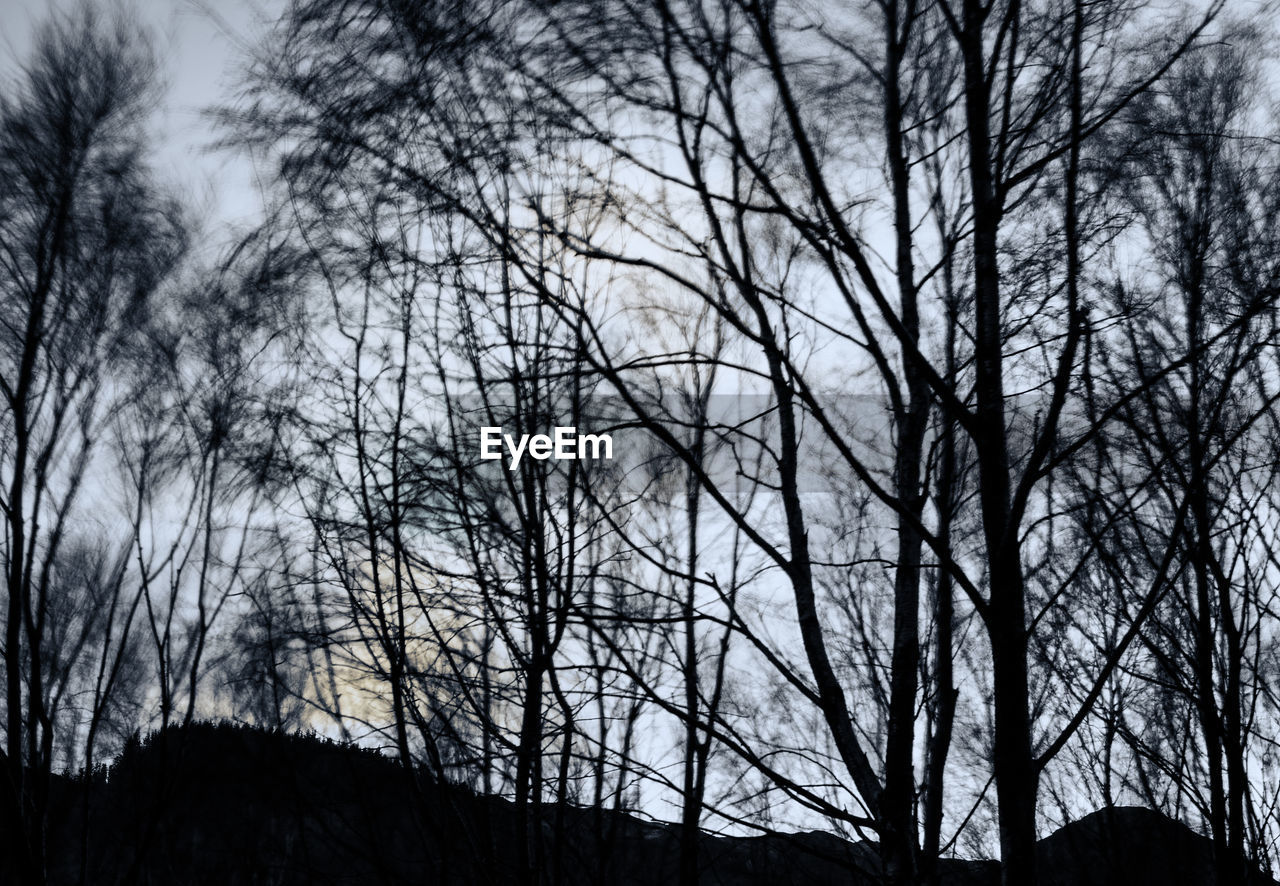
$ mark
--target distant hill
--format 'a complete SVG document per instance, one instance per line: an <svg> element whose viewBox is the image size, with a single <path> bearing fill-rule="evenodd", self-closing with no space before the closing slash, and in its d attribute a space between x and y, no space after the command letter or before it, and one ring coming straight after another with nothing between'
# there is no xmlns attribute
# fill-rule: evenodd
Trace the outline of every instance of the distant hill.
<svg viewBox="0 0 1280 886"><path fill-rule="evenodd" d="M1138 807L1119 807L1095 812L1062 828L1038 843L1042 886L1074 886L1087 883L1096 886L1139 886L1145 884L1211 884L1214 880L1212 841L1184 825L1150 809ZM1256 871L1248 886L1272 886L1276 881Z"/></svg>
<svg viewBox="0 0 1280 886"><path fill-rule="evenodd" d="M51 836L53 885L78 883L83 863L86 883L180 886L373 886L377 884L502 884L514 881L516 825L511 803L458 789L415 785L402 766L377 753L316 738L227 726L198 725L166 732L130 746L115 764L88 780L58 780ZM1145 884L1200 886L1211 882L1211 842L1182 825L1146 809L1118 808L1089 815L1040 841L1043 886L1139 886ZM545 811L544 832L571 834L560 846L548 838L544 868L559 870L562 886L658 886L675 882L678 836L674 826L576 807ZM709 886L781 886L818 884L871 885L878 880L876 847L818 832L741 838L706 835L702 852L703 882ZM998 886L996 862L948 860L943 867L946 886Z"/></svg>

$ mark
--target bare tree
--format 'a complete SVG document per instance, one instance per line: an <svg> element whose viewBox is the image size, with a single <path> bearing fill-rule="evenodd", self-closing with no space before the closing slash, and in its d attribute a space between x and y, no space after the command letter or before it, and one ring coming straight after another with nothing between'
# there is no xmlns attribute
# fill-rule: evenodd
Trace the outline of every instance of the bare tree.
<svg viewBox="0 0 1280 886"><path fill-rule="evenodd" d="M1169 513L1177 512L1182 568L1170 578L1169 594L1144 636L1156 679L1180 695L1199 725L1198 761L1186 772L1187 760L1166 761L1194 793L1214 840L1219 883L1245 882L1245 860L1256 859L1258 817L1251 807L1250 752L1263 698L1257 669L1270 633L1264 614L1274 605L1275 589L1270 569L1275 473L1270 458L1258 454L1274 448L1276 381L1267 350L1274 339L1276 292L1266 276L1275 245L1262 220L1275 210L1274 158L1246 134L1259 82L1248 50L1256 36L1242 29L1230 45L1199 54L1178 67L1173 82L1177 100L1154 95L1132 108L1132 126L1145 134L1143 151L1131 155L1136 175L1130 198L1146 235L1154 245L1152 275L1132 287L1128 297L1145 303L1144 322L1134 327L1132 361L1124 370L1140 378L1150 378L1154 367L1178 363L1179 370L1155 380L1132 410L1136 447L1149 465ZM1162 133L1154 151L1149 133Z"/></svg>
<svg viewBox="0 0 1280 886"><path fill-rule="evenodd" d="M60 581L56 564L68 562L61 552L114 403L109 373L139 356L133 345L158 290L185 245L175 206L153 185L145 163L142 126L153 92L154 68L147 45L125 19L108 20L86 7L47 22L0 105L0 194L1 294L5 317L0 389L3 393L5 561L6 772L4 794L8 864L22 882L43 882L46 861L43 836L55 737L49 664L65 670L76 644L50 645L51 633L71 606L77 583Z"/></svg>

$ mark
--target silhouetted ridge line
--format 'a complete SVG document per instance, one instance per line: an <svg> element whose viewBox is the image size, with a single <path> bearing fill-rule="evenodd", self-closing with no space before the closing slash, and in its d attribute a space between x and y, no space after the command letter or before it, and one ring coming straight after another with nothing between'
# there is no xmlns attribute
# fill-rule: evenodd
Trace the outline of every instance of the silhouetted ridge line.
<svg viewBox="0 0 1280 886"><path fill-rule="evenodd" d="M427 787L418 795L401 764L378 751L312 734L293 734L228 724L198 723L131 740L117 760L86 777L57 779L51 884L76 883L83 844L81 826L86 795L90 804L87 871L93 884L334 884L502 884L515 882L517 822L511 803L457 786ZM1123 807L1095 812L1039 841L1041 886L1167 884L1197 886L1212 882L1212 841L1149 809ZM874 843L852 843L825 832L737 837L702 835L700 857L704 882L718 886L752 886L833 883L872 886L879 881L879 853ZM676 881L679 827L607 811L573 806L565 810L565 886L603 882L625 886L655 886ZM996 886L1000 867L992 861L943 860L945 886ZM614 838L607 846L594 845L596 815L604 817ZM1252 883L1274 886L1272 880L1259 874ZM543 809L549 826L555 809Z"/></svg>

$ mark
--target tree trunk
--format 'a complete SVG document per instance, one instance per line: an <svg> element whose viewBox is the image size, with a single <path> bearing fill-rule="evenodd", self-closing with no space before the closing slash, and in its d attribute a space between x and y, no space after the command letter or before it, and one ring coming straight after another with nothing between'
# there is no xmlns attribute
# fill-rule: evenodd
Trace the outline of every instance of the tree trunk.
<svg viewBox="0 0 1280 886"><path fill-rule="evenodd" d="M906 510L898 516L894 592L894 622L886 748L884 792L882 797L880 849L888 883L910 886L917 880L918 833L914 811L915 789L914 751L916 702L920 661L919 624L919 596L922 537L915 527L923 512L924 499L920 489L921 463L930 402L927 386L914 359L905 354L901 364L908 398L896 420L894 491ZM885 128L894 205L896 272L904 333L912 349L919 346L919 317L913 267L908 158L902 134L902 100L900 92L900 68L910 30L910 21L900 29L898 3L894 0L885 6L887 57L885 72Z"/></svg>
<svg viewBox="0 0 1280 886"><path fill-rule="evenodd" d="M973 217L976 390L977 407L973 434L979 469L979 495L991 590L986 623L992 651L995 773L1004 886L1033 886L1037 882L1035 856L1035 801L1038 779L1031 748L1028 706L1027 644L1024 587L1017 528L1011 521L1010 482L1003 386L1003 341L998 260L998 233L1002 210L993 175L989 128L990 100L984 48L984 24L989 11L977 0L964 0L962 42L966 115Z"/></svg>

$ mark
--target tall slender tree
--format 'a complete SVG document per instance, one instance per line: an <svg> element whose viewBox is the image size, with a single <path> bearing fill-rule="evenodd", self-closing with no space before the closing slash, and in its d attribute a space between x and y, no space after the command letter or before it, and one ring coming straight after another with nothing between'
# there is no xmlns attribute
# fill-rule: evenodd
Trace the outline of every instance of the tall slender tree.
<svg viewBox="0 0 1280 886"><path fill-rule="evenodd" d="M6 720L4 803L7 866L21 882L43 883L46 863L44 840L55 734L50 664L65 669L72 646L50 647L51 632L74 602L63 598L76 588L57 574L76 509L92 481L88 470L106 434L105 423L114 404L109 374L140 355L134 345L157 293L185 245L178 212L153 181L145 162L144 124L155 85L155 69L148 46L129 22L84 7L46 22L0 101L0 295L5 319L0 347L1 420L6 447L2 463L5 585L4 653Z"/></svg>

